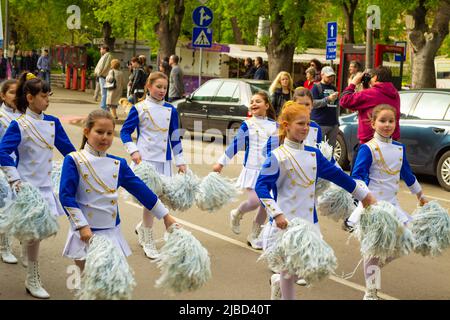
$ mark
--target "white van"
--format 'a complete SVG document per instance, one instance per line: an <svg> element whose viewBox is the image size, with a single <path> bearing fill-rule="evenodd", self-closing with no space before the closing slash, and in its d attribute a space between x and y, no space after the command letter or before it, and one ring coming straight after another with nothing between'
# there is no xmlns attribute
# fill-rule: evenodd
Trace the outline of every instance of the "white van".
<svg viewBox="0 0 450 320"><path fill-rule="evenodd" d="M450 88L450 58L436 58L435 61L436 83L436 88Z"/></svg>

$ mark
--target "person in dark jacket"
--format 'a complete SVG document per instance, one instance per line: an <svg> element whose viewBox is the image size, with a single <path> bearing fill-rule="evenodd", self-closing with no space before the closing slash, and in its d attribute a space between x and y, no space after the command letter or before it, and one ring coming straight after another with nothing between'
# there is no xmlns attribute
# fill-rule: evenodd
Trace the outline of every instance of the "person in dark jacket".
<svg viewBox="0 0 450 320"><path fill-rule="evenodd" d="M255 59L255 63L256 71L255 69L254 79L261 80L267 80L269 79L267 70L264 66L263 63L263 59L260 57L256 57Z"/></svg>
<svg viewBox="0 0 450 320"><path fill-rule="evenodd" d="M244 61L244 65L246 70L242 77L243 78L249 79L253 79L256 69L251 58L250 57L246 57Z"/></svg>
<svg viewBox="0 0 450 320"><path fill-rule="evenodd" d="M313 109L311 113L311 119L320 125L324 138L334 149L339 129L339 105L337 100L338 94L336 87L334 86L335 78L335 72L330 66L322 67L321 76L321 82L313 85L311 92L314 99L313 104Z"/></svg>
<svg viewBox="0 0 450 320"><path fill-rule="evenodd" d="M7 78L7 68L8 62L7 58L4 57L4 53L2 48L0 48L0 82L6 80Z"/></svg>
<svg viewBox="0 0 450 320"><path fill-rule="evenodd" d="M131 80L131 84L130 93L133 97L134 104L135 103L137 103L144 95L144 89L147 78L146 72L144 70L142 66L138 57L132 57L131 62L133 70L133 75Z"/></svg>

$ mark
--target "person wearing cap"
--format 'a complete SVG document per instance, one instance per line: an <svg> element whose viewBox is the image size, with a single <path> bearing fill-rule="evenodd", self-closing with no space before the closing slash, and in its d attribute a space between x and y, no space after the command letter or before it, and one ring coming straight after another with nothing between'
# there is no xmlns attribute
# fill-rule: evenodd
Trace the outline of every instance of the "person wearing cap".
<svg viewBox="0 0 450 320"><path fill-rule="evenodd" d="M335 73L332 67L326 66L321 69L321 81L313 86L311 92L314 100L313 107L311 114L311 119L320 125L324 137L324 141L328 140L328 142L334 149L339 128L339 123L338 119L339 115L338 93L336 87L334 86L335 78Z"/></svg>

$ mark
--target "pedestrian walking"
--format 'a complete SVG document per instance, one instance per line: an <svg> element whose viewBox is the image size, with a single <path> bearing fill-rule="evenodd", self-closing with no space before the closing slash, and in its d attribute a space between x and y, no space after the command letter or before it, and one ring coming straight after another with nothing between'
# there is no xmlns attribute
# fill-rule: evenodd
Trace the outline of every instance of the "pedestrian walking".
<svg viewBox="0 0 450 320"><path fill-rule="evenodd" d="M365 183L378 199L386 201L392 204L396 209L397 216L401 223L407 225L413 219L400 206L397 196L400 178L404 180L412 194L416 194L420 207L429 201L424 196L421 186L412 172L406 156L405 146L399 142L393 141L393 135L396 125L397 110L391 106L386 104L382 104L375 107L372 114L371 124L375 131L374 138L361 146L356 159L354 168L352 172L352 177ZM381 272L377 272L373 275L375 268L381 269L382 265L377 257L370 259L364 259L364 275L366 283L366 292L364 296L364 300L378 300L377 288L373 286L374 282L373 277L381 277ZM345 224L349 227L353 227L359 221L362 210L361 203L348 219ZM392 261L393 257L387 260Z"/></svg>
<svg viewBox="0 0 450 320"><path fill-rule="evenodd" d="M17 86L17 80L13 79L11 80L7 80L2 83L0 92L0 96L2 104L0 108L0 140L4 135L11 122L19 117L21 114L15 106L15 101ZM0 259L4 262L10 264L17 264L17 259L13 254L11 248L11 237L6 233L0 233ZM16 156L14 152L10 156L16 161Z"/></svg>
<svg viewBox="0 0 450 320"><path fill-rule="evenodd" d="M170 102L180 99L184 96L185 92L185 88L183 79L184 75L182 70L178 64L179 62L179 57L176 55L171 55L169 59L169 65L171 66L169 86L169 92L168 97Z"/></svg>
<svg viewBox="0 0 450 320"><path fill-rule="evenodd" d="M53 191L51 175L52 167L53 150L55 146L64 156L75 150L61 124L59 119L43 113L48 107L48 99L50 88L46 82L29 73L24 73L20 78L17 90L15 103L19 112L24 114L11 122L0 144L0 167L7 177L12 189L21 190L21 182L27 182L37 188L47 203L52 213L56 216L65 214ZM25 284L26 290L34 297L44 299L51 297L43 287L40 277L38 260L40 241L36 240L25 244L27 248L27 274ZM16 161L11 155L14 151L17 155Z"/></svg>
<svg viewBox="0 0 450 320"><path fill-rule="evenodd" d="M111 114L103 110L95 110L88 115L83 132L83 139L80 151L73 152L66 156L62 168L61 177L60 200L70 223L70 228L62 256L74 259L76 265L83 271L89 241L94 234L98 234L110 239L113 243L125 257L130 255L131 251L121 231L121 218L118 207L119 187L123 187L140 201L146 209L147 214L163 219L166 229L175 222L168 210L153 192L146 185L143 181L136 176L127 164L125 159L107 153L113 142L115 124Z"/></svg>
<svg viewBox="0 0 450 320"><path fill-rule="evenodd" d="M258 209L253 221L251 233L247 237L248 244L255 249L262 249L259 237L261 231L261 227L265 222L267 215L265 210L262 206L255 192L255 184L261 168L266 156L263 151L269 139L277 130L275 111L269 100L268 96L265 92L261 91L252 96L250 103L249 110L252 115L250 119L245 120L241 125L231 144L227 147L225 152L213 167L213 171L220 173L225 165L236 155L238 151L245 150L244 165L237 181L237 186L247 192L248 199L240 204L238 208L234 209L230 212L230 224L232 231L236 234L240 234L240 223L245 213Z"/></svg>
<svg viewBox="0 0 450 320"><path fill-rule="evenodd" d="M13 56L12 61L12 74L13 78L18 78L22 72L23 68L23 60L22 51L18 49L15 55Z"/></svg>
<svg viewBox="0 0 450 320"><path fill-rule="evenodd" d="M37 62L37 68L39 71L39 77L45 81L47 82L50 87L50 92L51 90L50 75L50 62L47 49L42 50L42 54L39 58Z"/></svg>
<svg viewBox="0 0 450 320"><path fill-rule="evenodd" d="M289 73L285 71L281 71L272 83L269 89L271 103L274 109L275 109L276 115L279 115L281 109L286 101L292 100L293 92L294 94L293 82L292 78Z"/></svg>
<svg viewBox="0 0 450 320"><path fill-rule="evenodd" d="M131 60L131 64L133 72L130 82L130 93L133 97L133 103L135 104L139 102L144 96L145 87L148 76L141 64L141 60L137 57L133 57Z"/></svg>
<svg viewBox="0 0 450 320"><path fill-rule="evenodd" d="M123 74L120 70L120 61L117 59L113 59L111 62L111 69L108 74L106 78L106 85L111 85L107 89L107 102L106 100L108 110L112 113L114 119L118 120L117 111L118 102L122 95L124 88Z"/></svg>
<svg viewBox="0 0 450 320"><path fill-rule="evenodd" d="M164 101L164 97L167 90L168 80L166 75L160 72L152 72L147 80L145 90L146 90L145 99L135 104L131 109L120 132L120 136L127 152L131 157L132 162L132 167L143 161L147 162L153 165L158 173L169 177L173 175L172 168L172 160L174 160L179 172L186 172L186 162L183 156L183 152L178 127L178 115L177 111L171 104ZM144 208L142 223L137 226L136 230L138 234L139 240L147 257L151 259L156 259L159 254L153 238L153 217L148 213L148 209ZM133 143L132 134L136 129L139 133L137 143Z"/></svg>
<svg viewBox="0 0 450 320"><path fill-rule="evenodd" d="M110 68L112 57L111 53L109 52L110 48L106 45L102 45L100 48L101 57L96 66L94 72L95 76L99 78L99 82L101 93L101 100L100 107L105 110L107 109L106 102L107 95L107 91L105 87L106 77L108 74Z"/></svg>
<svg viewBox="0 0 450 320"><path fill-rule="evenodd" d="M315 231L320 235L318 220L315 205L315 191L317 178L322 178L331 181L340 186L363 203L365 207L376 202L374 197L367 189L359 185L339 168L328 161L318 149L305 145L304 141L309 131L310 112L307 108L294 102L287 102L284 107L278 119L280 140L281 145L270 153L263 166L257 180L255 189L258 196L271 218L262 232L264 250L269 249L273 244L274 234L287 227L288 221L297 218L304 219L315 226ZM281 274L274 274L271 278L271 298L290 300L295 298L294 284L299 279L287 271L282 271Z"/></svg>

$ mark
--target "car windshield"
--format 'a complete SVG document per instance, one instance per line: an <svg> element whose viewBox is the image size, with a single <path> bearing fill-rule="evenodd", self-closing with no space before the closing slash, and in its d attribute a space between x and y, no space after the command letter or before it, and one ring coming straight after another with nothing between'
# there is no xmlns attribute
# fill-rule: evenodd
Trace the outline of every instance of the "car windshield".
<svg viewBox="0 0 450 320"><path fill-rule="evenodd" d="M269 90L270 82L269 84L265 83L251 83L250 86L252 94L258 93L257 92L262 90L266 92L270 91Z"/></svg>

